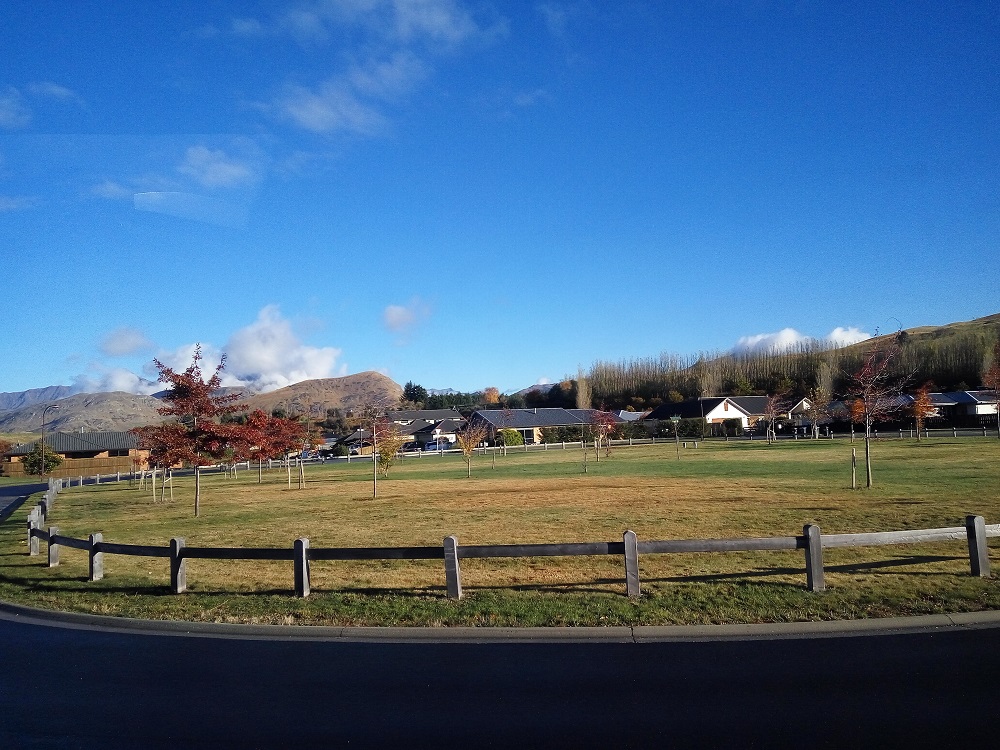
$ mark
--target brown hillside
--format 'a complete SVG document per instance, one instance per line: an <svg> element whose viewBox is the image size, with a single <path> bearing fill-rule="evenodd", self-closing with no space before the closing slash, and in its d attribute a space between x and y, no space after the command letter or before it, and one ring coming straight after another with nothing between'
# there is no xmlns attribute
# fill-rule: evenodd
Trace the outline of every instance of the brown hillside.
<svg viewBox="0 0 1000 750"><path fill-rule="evenodd" d="M272 392L250 396L245 402L248 411L259 409L271 414L275 409L283 410L290 416L304 415L314 419L324 418L328 409L337 408L344 410L357 409L366 403L380 399L386 399L397 404L402 394L402 388L388 377L373 371L337 378L332 378L304 381Z"/></svg>
<svg viewBox="0 0 1000 750"><path fill-rule="evenodd" d="M46 422L46 430L65 431L117 431L150 424L156 424L163 420L156 410L163 404L155 398L121 392L104 393L82 393L55 401L34 404L0 415L0 432L19 433L40 432L43 409L51 403L59 405L59 409L49 411Z"/></svg>

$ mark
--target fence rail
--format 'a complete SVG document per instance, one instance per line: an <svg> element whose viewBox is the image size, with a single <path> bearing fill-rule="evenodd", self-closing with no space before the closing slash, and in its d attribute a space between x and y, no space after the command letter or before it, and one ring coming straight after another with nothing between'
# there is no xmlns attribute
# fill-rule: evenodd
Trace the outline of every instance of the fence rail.
<svg viewBox="0 0 1000 750"><path fill-rule="evenodd" d="M825 548L876 546L966 540L972 576L988 577L990 573L987 538L1000 537L1000 524L987 525L981 516L967 515L965 526L941 528L823 535L818 525L805 524L802 536L748 538L639 541L633 530L624 531L622 541L550 544L459 545L456 536L445 537L442 546L378 547L310 547L309 538L296 539L292 547L231 548L227 547L187 547L184 538L172 538L166 546L107 543L99 532L84 540L60 534L57 526L42 527L59 493L70 482L62 479L49 479L49 489L27 516L28 555L40 555L39 542L48 542L48 567L57 567L62 546L88 552L90 564L90 581L100 580L104 574L104 554L170 558L171 591L178 595L186 590L186 561L190 559L221 560L267 560L293 562L295 595L302 597L310 595L310 561L416 560L444 560L446 586L449 598L462 598L461 569L462 559L486 559L565 556L620 556L624 558L626 592L631 598L640 594L639 556L653 554L704 553L759 551L805 550L806 587L811 591L825 590L822 553Z"/></svg>

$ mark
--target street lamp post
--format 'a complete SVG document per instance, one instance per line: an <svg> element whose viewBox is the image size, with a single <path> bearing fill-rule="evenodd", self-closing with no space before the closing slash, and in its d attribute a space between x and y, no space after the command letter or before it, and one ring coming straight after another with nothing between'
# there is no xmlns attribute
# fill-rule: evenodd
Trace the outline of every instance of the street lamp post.
<svg viewBox="0 0 1000 750"><path fill-rule="evenodd" d="M673 429L675 437L675 447L677 459L678 461L680 457L679 450L679 435L678 426L681 419L679 415L673 415L670 419L673 425Z"/></svg>
<svg viewBox="0 0 1000 750"><path fill-rule="evenodd" d="M45 435L45 415L48 410L57 410L61 407L55 404L51 404L43 408L42 416L41 435L40 443L41 449L41 455L40 478L44 478L45 474L44 453L45 447L44 443Z"/></svg>

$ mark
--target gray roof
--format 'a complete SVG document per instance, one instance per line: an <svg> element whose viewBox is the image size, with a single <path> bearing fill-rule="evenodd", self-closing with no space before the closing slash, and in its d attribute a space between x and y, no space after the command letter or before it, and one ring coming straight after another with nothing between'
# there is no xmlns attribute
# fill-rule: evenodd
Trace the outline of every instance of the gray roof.
<svg viewBox="0 0 1000 750"><path fill-rule="evenodd" d="M459 418L457 419L448 419L437 422L433 422L413 432L414 436L425 434L428 436L432 435L436 430L440 430L441 433L448 434L454 433L462 429L465 423L464 419Z"/></svg>
<svg viewBox="0 0 1000 750"><path fill-rule="evenodd" d="M58 453L95 453L110 450L129 450L138 448L138 437L130 432L118 431L114 432L55 432L45 435L45 443L46 449ZM37 444L37 440L32 442L18 445L5 455L25 455L31 452Z"/></svg>
<svg viewBox="0 0 1000 750"><path fill-rule="evenodd" d="M449 408L445 409L423 410L409 410L391 411L386 413L386 418L393 422L412 422L416 421L435 422L439 422L446 419L461 419L462 417L459 411L454 408Z"/></svg>
<svg viewBox="0 0 1000 750"><path fill-rule="evenodd" d="M741 409L751 416L757 416L764 415L767 411L769 396L729 396L730 402L735 404Z"/></svg>
<svg viewBox="0 0 1000 750"><path fill-rule="evenodd" d="M988 403L992 404L997 402L997 396L995 392L984 390L966 391L948 392L943 394L946 398L951 398L956 404L961 403L971 404L972 403Z"/></svg>
<svg viewBox="0 0 1000 750"><path fill-rule="evenodd" d="M547 427L579 426L590 423L595 410L585 410L554 408L532 408L534 409L486 410L477 411L473 417L483 419L494 428L529 429Z"/></svg>
<svg viewBox="0 0 1000 750"><path fill-rule="evenodd" d="M661 404L642 419L661 420L667 420L676 415L683 419L704 418L710 411L726 401L727 397L708 397L689 399L681 402ZM734 403L735 407L749 414L744 408L729 398L730 403ZM733 416L738 419L738 414Z"/></svg>

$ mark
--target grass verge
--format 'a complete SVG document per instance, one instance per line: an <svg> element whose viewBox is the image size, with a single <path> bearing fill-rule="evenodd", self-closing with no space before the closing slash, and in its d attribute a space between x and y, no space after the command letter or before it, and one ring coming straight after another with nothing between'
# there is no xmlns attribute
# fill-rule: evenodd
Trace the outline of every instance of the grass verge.
<svg viewBox="0 0 1000 750"><path fill-rule="evenodd" d="M584 463L579 449L511 454L496 461L477 457L469 480L460 456L407 459L379 483L379 498L371 498L371 465L355 462L308 468L306 488L289 487L283 469L267 473L258 485L256 472L204 477L202 517L194 519L191 480L176 480L173 501L160 502L126 483L72 489L61 494L50 522L78 539L100 530L106 541L164 545L171 536L184 536L190 546L290 546L296 537L309 536L313 547L438 545L450 533L464 544L614 541L629 527L643 540L798 535L805 523L817 523L828 533L959 526L969 512L1000 522L1000 446L996 440L882 441L875 446L875 488L850 490L850 444L842 442L708 443L675 457L673 444L616 449L610 458ZM964 542L825 551L828 592L815 594L806 591L803 556L796 552L665 555L644 555L640 562L643 596L633 602L625 596L621 559L610 557L463 560L464 600L455 603L445 597L443 565L438 562L312 563L313 596L294 599L290 562L189 561L189 594L172 597L164 559L106 556L104 581L88 583L86 554L64 548L60 567L47 569L44 557L27 557L23 509L0 528L0 598L29 605L120 616L222 622L364 625L518 626L743 623L857 618L1000 609L1000 585L993 580L971 578Z"/></svg>

